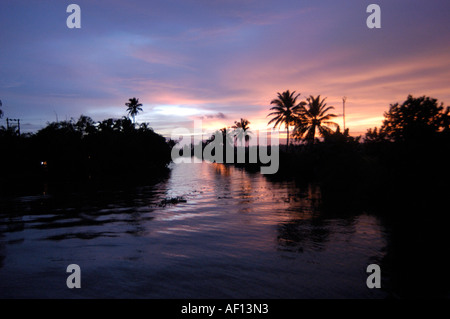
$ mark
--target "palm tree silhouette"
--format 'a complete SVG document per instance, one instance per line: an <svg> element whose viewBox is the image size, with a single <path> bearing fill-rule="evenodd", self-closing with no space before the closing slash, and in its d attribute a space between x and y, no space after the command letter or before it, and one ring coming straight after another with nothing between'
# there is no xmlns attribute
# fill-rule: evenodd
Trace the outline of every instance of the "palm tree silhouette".
<svg viewBox="0 0 450 319"><path fill-rule="evenodd" d="M321 99L319 94L315 99L312 95L307 98L307 105L301 107L301 112L302 116L296 119L295 122L293 136L297 139L304 137L309 142L314 142L316 130L319 132L320 136L323 136L327 133L331 133L333 132L328 126L340 127L337 123L330 121L330 120L338 115L332 114L325 114L330 110L335 108L332 106L327 106L325 102L326 98Z"/></svg>
<svg viewBox="0 0 450 319"><path fill-rule="evenodd" d="M277 93L279 98L272 100L270 104L275 104L275 106L269 109L274 111L266 116L275 116L268 122L268 126L269 125L274 122L274 128L283 124L285 124L286 128L287 138L287 145L289 145L289 126L293 124L295 119L300 115L299 111L301 110L302 106L306 104L305 102L301 102L297 104L297 99L300 95L300 93L294 96L295 91L291 92L288 90L282 93Z"/></svg>
<svg viewBox="0 0 450 319"><path fill-rule="evenodd" d="M222 134L222 141L224 146L228 144L228 145L232 145L233 139L232 135L232 131L229 128L225 127L221 129L220 130L220 134Z"/></svg>
<svg viewBox="0 0 450 319"><path fill-rule="evenodd" d="M241 118L240 121L235 121L235 125L231 126L234 130L235 136L241 143L242 146L242 140L245 135L245 139L246 145L251 137L248 134L252 133L249 130L249 126L250 122L247 119Z"/></svg>
<svg viewBox="0 0 450 319"><path fill-rule="evenodd" d="M131 115L133 119L133 124L135 124L135 117L139 112L143 111L142 106L143 106L140 102L139 104L139 99L137 99L134 97L129 99L129 102L128 102L124 104L128 107L127 109L128 115Z"/></svg>
<svg viewBox="0 0 450 319"><path fill-rule="evenodd" d="M0 109L0 118L4 117L3 116L3 111ZM2 106L2 103L0 99L0 108Z"/></svg>

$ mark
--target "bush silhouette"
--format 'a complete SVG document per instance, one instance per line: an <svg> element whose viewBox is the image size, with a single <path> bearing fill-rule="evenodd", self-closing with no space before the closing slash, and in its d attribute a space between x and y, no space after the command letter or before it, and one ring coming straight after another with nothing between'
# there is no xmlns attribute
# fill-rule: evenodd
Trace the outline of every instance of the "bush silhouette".
<svg viewBox="0 0 450 319"><path fill-rule="evenodd" d="M109 119L96 123L90 117L82 116L76 121L74 120L50 123L45 127L34 134L18 136L13 134L4 129L0 131L0 142L5 151L4 156L0 158L0 163L5 172L1 179L13 181L20 177L44 177L54 179L77 180L89 177L96 177L100 178L126 176L156 175L165 170L171 159L170 152L171 148L163 136L156 133L145 124L136 129L130 119L126 118L118 119Z"/></svg>

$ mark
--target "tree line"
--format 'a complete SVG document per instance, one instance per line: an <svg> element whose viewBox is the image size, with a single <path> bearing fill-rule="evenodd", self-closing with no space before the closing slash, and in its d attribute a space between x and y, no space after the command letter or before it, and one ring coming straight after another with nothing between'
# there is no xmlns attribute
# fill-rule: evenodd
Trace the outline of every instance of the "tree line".
<svg viewBox="0 0 450 319"><path fill-rule="evenodd" d="M351 137L348 128L342 133L339 126L329 122L326 111L332 110L319 98L309 99L306 106L307 111L312 107L315 118L308 115L302 107L302 103L292 103L297 97L286 91L275 100L277 114L274 123L294 126L293 133L296 139L303 137L303 142L280 152L280 167L279 176L292 178L305 183L313 182L320 184L323 196L334 199L345 207L351 202L357 202L364 205L371 203L384 209L402 208L398 211L418 211L421 206L424 212L441 211L436 207L446 205L445 199L449 190L450 172L448 165L450 158L450 108L433 97L408 95L404 102L391 104L384 114L384 119L380 127L369 128L364 136ZM312 128L314 124L322 139L314 139ZM321 124L328 127L319 129ZM335 125L334 131L328 128Z"/></svg>
<svg viewBox="0 0 450 319"><path fill-rule="evenodd" d="M300 94L286 90L270 102L269 120L268 124L286 130L286 140L288 147L280 149L280 168L277 174L267 178L293 178L302 183L317 183L321 186L322 194L328 198L332 198L345 206L352 201L364 205L371 203L377 206L390 207L402 206L401 212L407 206L416 212L418 207L428 210L441 204L449 190L450 174L448 167L450 160L450 108L433 97L408 95L404 102L391 104L384 114L384 119L379 127L369 128L364 135L351 136L347 127L343 132L339 125L332 120L338 116L330 112L335 108L326 104L326 99L319 96L310 96L304 101L300 101ZM222 137L225 152L225 144L237 146L237 141L245 138L246 144L251 137L250 122L242 117L234 126L221 128L202 145L213 142L215 134ZM235 161L232 165L243 166L256 172L255 164L247 163L242 164ZM292 140L299 142L293 145ZM337 203L332 200L327 203Z"/></svg>
<svg viewBox="0 0 450 319"><path fill-rule="evenodd" d="M77 119L49 123L43 128L34 133L23 134L19 136L12 128L0 127L0 143L3 155L0 159L0 165L3 171L0 180L15 183L23 179L44 178L69 181L90 178L113 178L151 176L164 172L171 161L171 143L165 139L162 135L155 133L148 123L135 124L135 115L142 109L138 99L133 98L126 102L128 115L118 119L111 118L96 122L90 117L82 115Z"/></svg>
<svg viewBox="0 0 450 319"><path fill-rule="evenodd" d="M274 124L274 128L280 127L284 125L286 130L286 144L290 146L290 128L293 127L292 137L297 141L304 140L309 143L314 143L316 140L316 135L323 137L334 132L332 128L339 128L338 124L331 120L338 116L329 112L335 108L332 106L327 106L326 99L319 96L315 97L311 95L304 101L298 101L301 94L296 94L296 91L291 92L288 90L281 93L277 93L277 97L269 103L274 106L270 108L270 112L267 116L271 118L267 125ZM247 145L252 133L249 129L250 120L242 118L231 127L225 127L215 132L213 135L222 134L225 142L236 144L236 140L242 141L244 137ZM212 136L209 141L213 140Z"/></svg>

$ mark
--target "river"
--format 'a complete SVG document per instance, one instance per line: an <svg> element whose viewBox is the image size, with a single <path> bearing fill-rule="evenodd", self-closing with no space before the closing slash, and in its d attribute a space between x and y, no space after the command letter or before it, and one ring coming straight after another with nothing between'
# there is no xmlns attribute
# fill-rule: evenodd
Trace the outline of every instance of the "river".
<svg viewBox="0 0 450 319"><path fill-rule="evenodd" d="M369 289L366 284L366 265L379 262L384 256L387 243L386 232L377 217L363 213L347 217L323 216L320 207L320 190L315 186L299 187L292 181L272 182L259 173L250 173L238 168L204 162L193 164L171 164L170 175L151 185L125 186L112 185L73 191L53 192L43 188L40 193L2 197L0 203L0 298L386 298L387 292L382 289ZM71 264L78 264L81 270L81 288L68 289L66 267Z"/></svg>

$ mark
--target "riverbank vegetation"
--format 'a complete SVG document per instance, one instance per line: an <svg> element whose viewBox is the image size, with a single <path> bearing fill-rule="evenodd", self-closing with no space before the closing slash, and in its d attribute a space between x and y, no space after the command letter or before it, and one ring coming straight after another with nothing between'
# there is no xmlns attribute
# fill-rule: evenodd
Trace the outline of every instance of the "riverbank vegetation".
<svg viewBox="0 0 450 319"><path fill-rule="evenodd" d="M411 205L415 207L437 203L432 198L445 198L450 176L448 167L450 140L450 121L449 108L430 97L418 97L408 96L405 102L392 104L385 113L382 125L368 130L365 136L351 136L348 128L342 131L338 124L334 122L333 106L327 106L326 98L310 96L304 101L300 101L297 92L284 91L271 101L268 123L285 130L290 139L287 145L280 145L278 170L276 174L266 176L273 179L293 178L302 183L318 183L325 197L340 200L370 202L381 205L394 199L403 205ZM14 127L0 128L2 181L15 182L23 180L47 178L51 180L62 179L68 181L95 178L133 178L156 175L167 170L174 142L154 132L147 123L136 124L136 115L142 111L142 105L135 97L126 102L128 116L132 118L111 119L95 122L90 118L82 115L78 120L52 122L36 133L19 135ZM258 140L258 133L251 130L251 121L241 117L233 126L220 129L201 145L202 152L218 135L222 140L224 159L227 159L227 146L234 152L234 164L255 172L266 163L250 163L250 150L256 148L259 155L261 146L254 143ZM245 154L244 161L239 160L238 154ZM271 155L272 151L269 146L264 152Z"/></svg>
<svg viewBox="0 0 450 319"><path fill-rule="evenodd" d="M124 179L158 175L165 171L171 160L170 152L171 147L164 137L154 132L146 122L136 126L129 118L115 119L107 119L99 122L95 122L87 116L81 116L78 120L61 121L49 123L46 127L33 134L26 134L18 135L14 129L0 129L0 144L3 150L0 159L0 166L2 170L2 186L7 187L12 184L25 183L35 180L53 180L73 182L99 178L104 179Z"/></svg>
<svg viewBox="0 0 450 319"><path fill-rule="evenodd" d="M424 210L429 211L442 209L449 187L450 173L448 168L450 141L450 124L449 107L445 107L434 98L408 96L405 102L392 104L384 116L385 118L381 127L369 129L365 136L351 137L347 128L343 133L339 128L334 131L323 131L321 140L310 140L288 148L280 154L280 175L294 176L298 179L318 182L321 186L324 196L333 197L346 203L357 201L395 209L399 205L402 211L409 211L404 207L410 207L417 211Z"/></svg>
<svg viewBox="0 0 450 319"><path fill-rule="evenodd" d="M299 101L299 95L289 91L277 94L277 98L273 100L269 115L270 119L269 123L286 130L288 145L280 145L279 169L275 175L265 175L271 179L295 179L300 183L315 183L320 185L323 194L334 207L340 202L346 207L350 203L372 204L379 207L389 207L389 211L401 205L401 211L409 211L404 207L410 207L419 212L419 208L440 210L449 190L450 172L448 165L450 158L450 107L446 107L435 99L427 96L415 97L409 95L403 103L392 104L384 114L384 121L380 127L368 129L364 136L351 136L348 128L342 131L338 124L331 120L337 116L331 112L334 106L327 106L324 98L311 96L305 101ZM248 146L248 140L258 138L255 134L247 136L244 131L236 126L223 128L214 134L222 137L223 153L227 151L227 144L234 153L234 165L256 172L264 163L250 163L248 159L251 149L259 146ZM245 155L245 163L239 162L236 157L239 147L243 148L241 136L246 136ZM245 131L250 131L250 122L244 118L245 124ZM214 140L214 135L203 144L203 148Z"/></svg>

